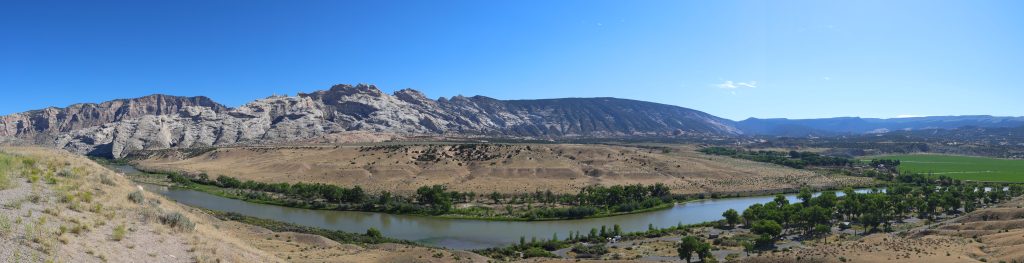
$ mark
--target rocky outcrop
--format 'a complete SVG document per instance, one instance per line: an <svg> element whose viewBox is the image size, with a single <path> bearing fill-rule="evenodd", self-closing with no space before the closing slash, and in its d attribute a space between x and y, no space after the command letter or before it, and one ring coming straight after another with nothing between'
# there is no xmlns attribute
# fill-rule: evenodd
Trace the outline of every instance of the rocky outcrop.
<svg viewBox="0 0 1024 263"><path fill-rule="evenodd" d="M254 101L234 109L228 109L203 97L186 98L160 95L95 104L80 104L62 109L53 108L6 116L0 123L7 136L32 137L37 141L81 153L119 158L132 151L237 144L254 144L323 139L346 133L373 133L403 135L524 137L535 138L658 136L695 134L706 135L729 135L738 134L731 121L686 108L647 102L610 98L583 98L505 101L481 96L467 97L460 96L431 100L418 91L407 89L388 95L371 85L337 85L327 90L288 96L275 96ZM44 141L37 138L39 133L49 135Z"/></svg>
<svg viewBox="0 0 1024 263"><path fill-rule="evenodd" d="M7 136L23 138L31 138L42 135L56 135L76 130L149 115L156 115L175 114L188 107L199 107L209 109L216 112L224 112L227 108L205 97L182 97L157 94L138 98L114 100L98 104L90 103L75 104L64 108L51 107L46 109L29 111L0 117L0 136Z"/></svg>

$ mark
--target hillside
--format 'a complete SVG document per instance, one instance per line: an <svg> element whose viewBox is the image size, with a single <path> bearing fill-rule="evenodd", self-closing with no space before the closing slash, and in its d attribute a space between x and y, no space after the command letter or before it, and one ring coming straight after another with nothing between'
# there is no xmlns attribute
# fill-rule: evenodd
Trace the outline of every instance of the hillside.
<svg viewBox="0 0 1024 263"><path fill-rule="evenodd" d="M872 180L865 178L817 174L813 172L725 157L699 154L690 146L671 145L647 148L628 146L557 144L387 144L370 146L340 146L320 145L285 147L230 147L199 151L154 151L130 157L139 167L150 170L208 174L211 178L221 175L266 182L317 182L348 186L358 186L371 191L413 192L422 185L444 184L457 191L520 193L548 190L559 193L577 193L581 187L589 185L651 184L664 183L676 193L685 194L714 193L750 193L798 188L804 184L816 187L835 187L867 184Z"/></svg>
<svg viewBox="0 0 1024 263"><path fill-rule="evenodd" d="M449 262L454 258L461 258L461 262L487 262L486 258L472 253L400 244L343 244L320 236L293 232L274 232L261 227L217 219L204 211L181 205L157 195L143 191L123 176L82 157L66 152L40 148L6 147L0 150L0 259L5 262L379 262Z"/></svg>

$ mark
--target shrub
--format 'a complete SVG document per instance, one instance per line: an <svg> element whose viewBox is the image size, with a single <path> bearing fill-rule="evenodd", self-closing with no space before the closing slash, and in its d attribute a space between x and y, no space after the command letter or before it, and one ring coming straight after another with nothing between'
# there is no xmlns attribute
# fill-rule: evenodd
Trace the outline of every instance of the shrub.
<svg viewBox="0 0 1024 263"><path fill-rule="evenodd" d="M544 257L553 258L557 258L558 256L550 252L545 250L538 247L532 247L523 251L523 257L525 258Z"/></svg>
<svg viewBox="0 0 1024 263"><path fill-rule="evenodd" d="M366 231L366 236L373 238L378 238L382 237L382 233L377 229L372 227Z"/></svg>
<svg viewBox="0 0 1024 263"><path fill-rule="evenodd" d="M100 179L102 184L111 186L115 186L117 184L106 174L104 173L100 175Z"/></svg>
<svg viewBox="0 0 1024 263"><path fill-rule="evenodd" d="M219 186L227 188L238 188L242 183L241 181L235 178L230 177L222 175L219 175L216 180Z"/></svg>
<svg viewBox="0 0 1024 263"><path fill-rule="evenodd" d="M13 184L8 175L6 171L0 170L0 190L7 189L13 187Z"/></svg>
<svg viewBox="0 0 1024 263"><path fill-rule="evenodd" d="M9 174L10 174L12 170L12 165L16 162L8 156L0 155L0 190L1 190L13 187L13 183L11 179Z"/></svg>
<svg viewBox="0 0 1024 263"><path fill-rule="evenodd" d="M159 219L160 223L170 227L184 231L189 231L194 230L195 224L189 220L186 216L178 212L170 212L172 213L167 213L160 216Z"/></svg>
<svg viewBox="0 0 1024 263"><path fill-rule="evenodd" d="M143 203L145 199L143 194L141 190L136 190L128 195L128 199L133 202L139 204Z"/></svg>
<svg viewBox="0 0 1024 263"><path fill-rule="evenodd" d="M0 236L5 236L12 231L12 224L11 220L7 217L7 215L0 214Z"/></svg>
<svg viewBox="0 0 1024 263"><path fill-rule="evenodd" d="M112 240L117 241L121 241L124 237L126 234L126 227L123 223L114 228L111 237Z"/></svg>
<svg viewBox="0 0 1024 263"><path fill-rule="evenodd" d="M599 244L587 246L581 244L573 245L572 252L577 253L581 257L587 257L596 258L609 252L608 251L604 244Z"/></svg>
<svg viewBox="0 0 1024 263"><path fill-rule="evenodd" d="M58 176L67 178L74 177L74 174L71 169L67 168L65 168L60 171L56 172Z"/></svg>
<svg viewBox="0 0 1024 263"><path fill-rule="evenodd" d="M191 179L188 178L182 175L176 173L172 173L168 175L168 178L174 183L182 185L188 185L192 183Z"/></svg>

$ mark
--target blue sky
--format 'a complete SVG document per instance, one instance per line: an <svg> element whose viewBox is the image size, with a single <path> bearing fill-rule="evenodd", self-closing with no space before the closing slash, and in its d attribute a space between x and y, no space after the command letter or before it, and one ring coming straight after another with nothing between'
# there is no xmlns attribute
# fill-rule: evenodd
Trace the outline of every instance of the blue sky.
<svg viewBox="0 0 1024 263"><path fill-rule="evenodd" d="M652 101L697 109L734 120L756 117L811 118L845 116L882 117L967 114L1024 115L1024 73L1024 1L66 1L6 1L0 11L0 114L81 102L93 102L151 94L204 95L231 106L275 94L289 94L324 89L339 83L371 83L388 92L404 88L419 89L432 98L460 95L484 95L501 99L572 97L616 97Z"/></svg>

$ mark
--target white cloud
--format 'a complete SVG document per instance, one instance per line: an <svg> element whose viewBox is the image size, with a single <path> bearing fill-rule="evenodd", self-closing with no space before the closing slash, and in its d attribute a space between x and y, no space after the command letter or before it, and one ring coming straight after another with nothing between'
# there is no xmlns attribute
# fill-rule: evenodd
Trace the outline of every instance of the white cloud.
<svg viewBox="0 0 1024 263"><path fill-rule="evenodd" d="M918 115L904 114L900 114L902 115L897 115L896 118L907 118L922 117Z"/></svg>
<svg viewBox="0 0 1024 263"><path fill-rule="evenodd" d="M715 86L722 89L729 89L750 88L755 88L757 87L757 83L756 81L744 82L736 82L729 80L726 81L722 83L718 84L715 85Z"/></svg>

